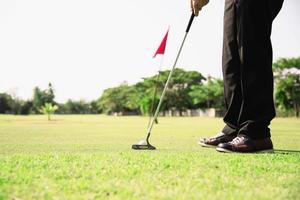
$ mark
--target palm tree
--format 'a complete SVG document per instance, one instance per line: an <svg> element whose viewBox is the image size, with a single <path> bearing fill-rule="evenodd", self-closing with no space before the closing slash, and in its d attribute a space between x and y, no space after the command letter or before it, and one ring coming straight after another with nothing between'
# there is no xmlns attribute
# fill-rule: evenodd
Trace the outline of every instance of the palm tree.
<svg viewBox="0 0 300 200"><path fill-rule="evenodd" d="M47 114L49 122L51 120L50 115L54 113L58 108L58 107L57 105L53 105L50 103L45 103L45 105L41 107L40 111L45 114Z"/></svg>

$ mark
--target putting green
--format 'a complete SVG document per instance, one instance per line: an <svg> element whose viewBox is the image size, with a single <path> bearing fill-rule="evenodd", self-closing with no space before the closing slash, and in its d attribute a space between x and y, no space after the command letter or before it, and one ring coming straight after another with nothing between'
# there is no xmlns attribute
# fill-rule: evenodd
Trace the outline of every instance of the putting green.
<svg viewBox="0 0 300 200"><path fill-rule="evenodd" d="M192 118L159 118L159 124L155 126L150 141L158 149L154 151L133 151L130 146L146 136L147 117L112 117L97 115L87 115L53 116L53 121L48 122L45 116L22 116L0 115L0 199L138 199L300 199L300 120L295 118L275 119L272 124L272 137L276 151L272 154L228 154L218 153L214 149L202 148L196 143L199 137L213 135L223 127L222 119L196 117Z"/></svg>

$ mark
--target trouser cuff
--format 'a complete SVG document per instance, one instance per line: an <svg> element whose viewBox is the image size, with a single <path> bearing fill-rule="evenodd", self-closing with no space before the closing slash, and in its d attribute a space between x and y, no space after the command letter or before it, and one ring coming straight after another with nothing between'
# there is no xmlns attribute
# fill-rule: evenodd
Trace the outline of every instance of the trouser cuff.
<svg viewBox="0 0 300 200"><path fill-rule="evenodd" d="M223 129L222 132L227 135L236 134L237 134L238 131L236 129L229 127L231 126L226 125Z"/></svg>

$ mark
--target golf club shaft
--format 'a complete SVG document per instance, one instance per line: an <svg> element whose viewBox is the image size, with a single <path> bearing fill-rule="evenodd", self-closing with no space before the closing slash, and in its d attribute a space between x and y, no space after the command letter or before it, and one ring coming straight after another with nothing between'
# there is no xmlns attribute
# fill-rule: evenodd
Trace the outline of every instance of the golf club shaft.
<svg viewBox="0 0 300 200"><path fill-rule="evenodd" d="M155 121L158 116L163 99L165 95L165 93L167 89L173 73L175 68L176 68L177 62L181 53L182 49L189 31L192 24L194 17L194 15L193 12L190 18L188 26L179 50L177 55L173 66L170 72L167 80L165 84L165 86L161 95L160 100L157 107L153 118L152 119L151 123L148 129L148 132L146 140L149 144L149 140L148 142L153 126Z"/></svg>

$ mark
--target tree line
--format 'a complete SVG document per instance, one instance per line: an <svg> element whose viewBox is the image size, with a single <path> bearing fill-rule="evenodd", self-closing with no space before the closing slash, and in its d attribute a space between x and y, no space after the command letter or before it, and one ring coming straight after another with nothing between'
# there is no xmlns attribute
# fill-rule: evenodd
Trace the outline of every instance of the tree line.
<svg viewBox="0 0 300 200"><path fill-rule="evenodd" d="M196 71L187 71L177 68L174 72L165 95L164 102L161 108L161 113L170 110L178 110L181 116L184 111L189 109L222 108L224 107L223 98L223 81L212 77L205 77L200 73ZM129 85L125 83L117 87L106 89L98 100L98 104L103 113L109 114L121 112L134 113L142 115L146 115L153 111L153 108L156 108L161 94L170 71L169 70L165 70L156 75L145 78L141 81L133 85Z"/></svg>
<svg viewBox="0 0 300 200"><path fill-rule="evenodd" d="M10 95L6 93L0 93L0 113L13 114L41 114L41 108L47 104L56 105L58 108L55 113L60 114L94 114L103 113L107 114L120 113L129 113L143 115L149 114L157 105L166 80L170 71L166 70L150 77L143 78L143 80L135 84L131 85L124 83L116 87L109 88L103 91L102 95L96 100L89 102L83 100L75 101L70 99L65 104L55 102L55 92L50 82L48 88L43 90L38 87L34 87L32 100L23 100L18 98L14 98ZM180 114L189 109L202 109L211 108L224 109L223 92L223 81L209 76L205 77L200 73L196 71L186 71L177 67L174 72L167 91L165 97L161 110L163 112L171 110L177 110ZM276 110L280 115L289 116L296 115L298 118L300 110L300 57L296 58L280 59L273 64L273 68L275 81L275 89L274 94Z"/></svg>
<svg viewBox="0 0 300 200"><path fill-rule="evenodd" d="M42 110L47 104L52 105L56 105L58 109L54 112L57 114L96 114L100 113L96 101L87 102L83 100L75 101L70 99L65 103L59 103L55 101L55 95L53 87L51 83L49 83L48 88L43 90L38 87L33 88L33 95L32 99L28 100L23 100L18 98L14 98L10 95L6 93L0 93L0 113L5 114L27 115L30 114L40 114L44 112Z"/></svg>

